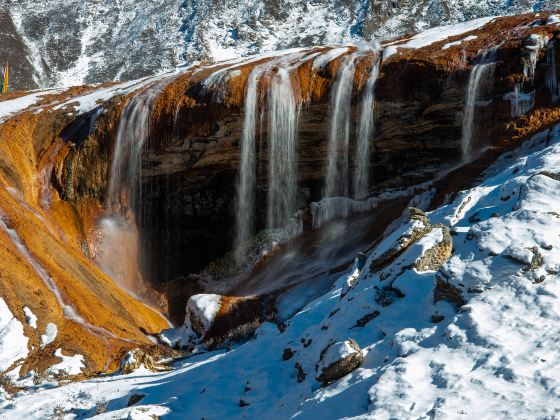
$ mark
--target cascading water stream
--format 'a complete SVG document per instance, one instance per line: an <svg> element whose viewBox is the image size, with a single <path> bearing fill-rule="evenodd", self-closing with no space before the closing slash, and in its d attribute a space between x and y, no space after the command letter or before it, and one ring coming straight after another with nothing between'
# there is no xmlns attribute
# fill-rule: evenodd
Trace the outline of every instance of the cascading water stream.
<svg viewBox="0 0 560 420"><path fill-rule="evenodd" d="M73 321L83 326L87 329L105 339L106 336L126 341L131 341L126 339L118 337L109 331L101 327L95 326L84 320L78 313L72 304L65 302L63 296L54 279L50 276L46 270L31 253L15 229L9 227L4 218L3 212L0 208L0 229L6 233L15 247L25 259L45 285L53 294L57 302L60 306L66 319Z"/></svg>
<svg viewBox="0 0 560 420"><path fill-rule="evenodd" d="M290 64L299 62L308 52L298 51L286 56L271 60L254 68L248 78L245 96L245 112L240 147L240 166L236 194L236 206L235 257L238 266L246 259L248 250L245 243L254 235L256 175L256 141L257 119L261 127L263 123L263 113L258 119L258 86L262 76L275 67L279 68L271 78L268 94L268 128L269 132L268 147L268 161L267 228L284 228L295 211L297 184L295 156L299 107L295 99L290 77ZM308 58L313 58L318 54L310 54Z"/></svg>
<svg viewBox="0 0 560 420"><path fill-rule="evenodd" d="M0 214L0 229L6 233L16 248L23 256L39 277L53 294L63 311L65 318L78 322L84 322L82 318L77 313L75 309L70 305L64 302L61 292L53 279L32 255L21 239L16 230L9 227L3 219L1 211Z"/></svg>
<svg viewBox="0 0 560 420"><path fill-rule="evenodd" d="M150 118L153 104L163 88L167 83L166 79L154 83L134 96L125 106L120 117L115 139L115 147L110 169L108 184L107 207L111 212L121 213L130 209L139 198L137 194L142 193L139 187L141 176L141 158L143 146L150 132Z"/></svg>
<svg viewBox="0 0 560 420"><path fill-rule="evenodd" d="M375 87L379 72L380 60L376 59L365 87L365 91L360 106L360 116L358 128L358 135L356 153L356 164L354 176L354 195L355 199L361 199L365 198L369 185L370 143L371 139L374 134Z"/></svg>
<svg viewBox="0 0 560 420"><path fill-rule="evenodd" d="M242 262L245 256L245 251L242 244L250 238L253 234L253 230L255 183L255 139L257 107L258 100L257 96L258 90L258 85L262 71L262 67L256 67L251 73L248 79L245 97L245 110L242 135L240 145L240 150L241 154L240 161L239 177L237 185L236 204L236 212L235 257L238 264Z"/></svg>
<svg viewBox="0 0 560 420"><path fill-rule="evenodd" d="M126 290L131 291L137 290L141 277L138 267L138 234L135 222L135 207L141 199L141 161L143 147L150 133L151 112L156 99L162 90L172 79L168 77L153 83L130 99L122 110L115 138L115 146L109 174L106 204L107 214L99 223L99 228L102 233L102 242L96 259L101 268Z"/></svg>
<svg viewBox="0 0 560 420"><path fill-rule="evenodd" d="M484 52L478 64L474 65L469 76L466 95L466 101L464 107L461 144L461 154L463 162L469 162L472 158L472 142L475 129L475 113L478 102L484 89L489 87L489 80L491 83L493 72L495 67L496 49L494 48Z"/></svg>
<svg viewBox="0 0 560 420"><path fill-rule="evenodd" d="M287 225L296 208L297 183L296 176L296 150L297 128L299 116L299 108L294 97L289 71L286 67L280 67L271 82L268 99L268 120L269 124L268 155L269 160L268 171L267 218L267 228L272 229L282 228Z"/></svg>
<svg viewBox="0 0 560 420"><path fill-rule="evenodd" d="M348 197L349 193L349 147L352 94L355 70L355 55L345 58L331 93L331 125L328 148L326 181L323 196L327 198L340 197ZM347 217L349 211L345 200L330 200L330 204L324 207L326 212L324 216L327 220L337 216Z"/></svg>

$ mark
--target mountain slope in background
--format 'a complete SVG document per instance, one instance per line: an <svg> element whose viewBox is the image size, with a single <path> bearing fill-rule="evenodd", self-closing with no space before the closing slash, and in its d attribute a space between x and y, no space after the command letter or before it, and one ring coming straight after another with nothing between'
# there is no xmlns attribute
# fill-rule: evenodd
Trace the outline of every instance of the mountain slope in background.
<svg viewBox="0 0 560 420"><path fill-rule="evenodd" d="M558 6L553 0L522 0L514 2L507 0L428 0L421 2L410 0L393 1L387 0L313 0L246 0L233 3L223 0L171 0L164 2L121 0L113 2L82 2L75 0L46 0L38 7L37 2L29 0L0 0L0 62L9 61L13 64L12 89L71 85L137 78L192 61L214 61L295 46L329 44L378 38L421 30L438 25L486 16L552 9Z"/></svg>

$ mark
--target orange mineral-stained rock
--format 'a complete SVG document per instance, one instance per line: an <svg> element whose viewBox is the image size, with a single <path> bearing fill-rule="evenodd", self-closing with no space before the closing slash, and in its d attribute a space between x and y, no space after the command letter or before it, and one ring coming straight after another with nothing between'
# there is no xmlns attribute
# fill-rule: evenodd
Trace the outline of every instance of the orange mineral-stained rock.
<svg viewBox="0 0 560 420"><path fill-rule="evenodd" d="M84 374L92 374L99 371L116 368L121 354L133 346L152 343L144 332L156 333L168 326L167 321L155 310L127 294L88 257L86 231L100 209L99 203L87 198L77 205L60 199L58 192L51 185L51 171L66 154L69 146L57 136L69 119L63 112L44 112L39 114L25 113L9 120L0 126L0 297L5 300L12 313L22 322L29 344L30 356L24 360L20 375L30 370L42 371L61 360L53 354L60 347L65 354L80 354L84 356ZM55 324L58 330L54 341L41 348L41 337L49 323ZM37 328L32 328L26 321L23 307L28 308L37 318ZM71 308L64 313L61 302Z"/></svg>

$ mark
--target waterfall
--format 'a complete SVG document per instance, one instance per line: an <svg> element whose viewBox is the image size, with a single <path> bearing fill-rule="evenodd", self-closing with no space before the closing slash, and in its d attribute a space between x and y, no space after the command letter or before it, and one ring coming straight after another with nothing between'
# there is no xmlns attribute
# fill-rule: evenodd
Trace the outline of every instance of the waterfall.
<svg viewBox="0 0 560 420"><path fill-rule="evenodd" d="M267 228L272 229L285 227L296 210L297 181L296 176L296 149L297 129L299 114L299 107L296 103L288 69L281 67L273 77L271 83L268 98L268 130L269 134L268 145L268 183L267 206Z"/></svg>
<svg viewBox="0 0 560 420"><path fill-rule="evenodd" d="M150 117L153 104L167 81L161 81L153 84L141 92L136 94L124 107L120 117L115 139L115 146L109 174L109 178L107 202L107 209L112 212L121 213L132 208L140 197L141 191L140 185L141 177L141 158L143 146L150 132Z"/></svg>
<svg viewBox="0 0 560 420"><path fill-rule="evenodd" d="M326 182L323 197L348 197L349 193L349 144L352 94L355 69L355 56L351 55L344 60L342 67L339 71L331 93L331 125L328 148ZM329 219L338 216L348 216L348 209L346 205L337 206L337 200L331 200L332 205L326 207L325 217Z"/></svg>
<svg viewBox="0 0 560 420"><path fill-rule="evenodd" d="M472 150L472 141L475 128L475 114L477 103L479 100L483 89L488 86L488 82L491 81L493 73L495 67L496 49L493 48L484 52L478 64L474 65L471 71L468 82L466 96L466 101L464 107L461 144L462 160L467 163L471 158Z"/></svg>
<svg viewBox="0 0 560 420"><path fill-rule="evenodd" d="M255 176L255 139L258 85L262 71L261 67L255 67L248 78L246 94L245 95L245 110L242 136L240 146L241 153L239 175L237 186L236 209L235 258L238 264L242 262L245 256L245 248L242 244L251 237L253 233Z"/></svg>
<svg viewBox="0 0 560 420"><path fill-rule="evenodd" d="M98 223L98 228L100 235L100 248L95 257L99 266L123 288L128 291L136 291L141 281L141 276L138 266L139 240L135 220L135 208L141 200L141 166L142 150L150 132L150 121L152 108L159 94L171 79L167 78L152 84L129 100L122 110L115 138L115 145L109 173L106 203L107 214Z"/></svg>
<svg viewBox="0 0 560 420"><path fill-rule="evenodd" d="M360 117L358 129L358 136L356 152L356 166L354 176L354 198L359 199L364 198L369 187L370 141L372 137L374 129L373 119L374 121L375 97L375 86L379 71L379 59L376 59L371 71L360 106Z"/></svg>

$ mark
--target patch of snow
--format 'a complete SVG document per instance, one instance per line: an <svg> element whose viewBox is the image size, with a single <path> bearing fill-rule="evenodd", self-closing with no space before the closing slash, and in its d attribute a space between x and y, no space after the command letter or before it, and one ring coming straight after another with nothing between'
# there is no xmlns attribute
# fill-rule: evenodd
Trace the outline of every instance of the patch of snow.
<svg viewBox="0 0 560 420"><path fill-rule="evenodd" d="M130 81L122 83L102 89L98 89L88 94L82 96L74 97L54 107L53 110L57 110L73 106L78 114L88 113L105 102L116 96L129 94L146 86L154 81L166 76L168 74L152 77L147 77L142 79Z"/></svg>
<svg viewBox="0 0 560 420"><path fill-rule="evenodd" d="M48 368L47 371L52 374L62 374L70 376L77 375L81 374L84 367L85 367L83 363L84 359L82 355L78 354L71 356L66 356L62 354L62 350L59 348L54 352L54 356L62 358L62 361Z"/></svg>
<svg viewBox="0 0 560 420"><path fill-rule="evenodd" d="M560 22L560 15L554 14L553 14L549 16L546 21L546 24L559 24Z"/></svg>
<svg viewBox="0 0 560 420"><path fill-rule="evenodd" d="M45 96L51 94L59 93L61 91L52 89L52 90L37 91L31 94L8 100L0 101L0 124L4 122L8 119L19 113L32 106L41 100Z"/></svg>
<svg viewBox="0 0 560 420"><path fill-rule="evenodd" d="M322 54L315 58L313 62L313 68L317 70L317 69L321 69L325 67L329 63L333 60L347 52L348 52L348 47L340 47L331 49L325 53Z"/></svg>
<svg viewBox="0 0 560 420"><path fill-rule="evenodd" d="M27 322L30 327L34 329L37 329L37 318L31 310L30 308L24 306L23 310L24 314L26 317Z"/></svg>
<svg viewBox="0 0 560 420"><path fill-rule="evenodd" d="M41 348L43 348L54 341L56 338L58 331L56 324L52 323L48 323L45 329L45 333L40 336L41 342Z"/></svg>
<svg viewBox="0 0 560 420"><path fill-rule="evenodd" d="M29 340L24 334L23 324L15 318L4 300L0 297L0 373L11 366L14 362L27 357L28 353L27 345Z"/></svg>
<svg viewBox="0 0 560 420"><path fill-rule="evenodd" d="M497 17L493 16L468 21L450 25L441 26L429 29L413 36L405 41L398 41L385 45L392 48L385 48L383 55L383 59L387 59L392 55L397 52L397 48L417 49L428 46L432 44L460 34L476 30L484 26L496 18Z"/></svg>
<svg viewBox="0 0 560 420"><path fill-rule="evenodd" d="M452 42L445 44L442 48L442 50L445 50L453 46L459 45L465 42L471 41L472 40L477 39L477 36L475 35L470 35L460 40Z"/></svg>

